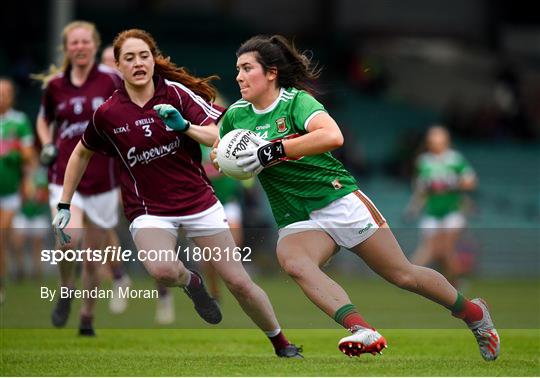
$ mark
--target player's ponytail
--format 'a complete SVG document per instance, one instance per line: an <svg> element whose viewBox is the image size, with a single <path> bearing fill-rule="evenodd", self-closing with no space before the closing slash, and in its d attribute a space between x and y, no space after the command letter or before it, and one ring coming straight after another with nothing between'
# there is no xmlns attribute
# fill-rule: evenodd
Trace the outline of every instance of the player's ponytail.
<svg viewBox="0 0 540 378"><path fill-rule="evenodd" d="M312 82L319 77L321 71L316 64L312 63L306 52L301 52L297 50L293 43L289 42L286 38L280 35L266 36L258 35L244 42L237 51L237 57L248 52L257 52L256 58L266 72L276 69L278 78L277 81L279 86L286 88L293 87L315 93Z"/></svg>
<svg viewBox="0 0 540 378"><path fill-rule="evenodd" d="M113 48L115 60L119 61L121 47L128 38L133 38L140 39L147 44L154 58L155 63L154 72L163 78L181 83L207 101L214 101L217 92L211 81L220 78L215 75L203 78L200 78L190 74L188 70L184 67L179 67L169 59L171 57L165 57L159 49L153 37L146 31L139 29L130 29L120 32L115 38L113 44Z"/></svg>

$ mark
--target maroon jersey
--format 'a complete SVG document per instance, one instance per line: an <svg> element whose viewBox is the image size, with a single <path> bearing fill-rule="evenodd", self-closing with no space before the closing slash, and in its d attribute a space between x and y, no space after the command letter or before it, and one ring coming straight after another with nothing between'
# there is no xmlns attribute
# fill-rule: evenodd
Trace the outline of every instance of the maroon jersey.
<svg viewBox="0 0 540 378"><path fill-rule="evenodd" d="M92 68L86 81L82 86L76 87L71 83L69 70L58 75L49 82L43 93L40 113L48 123L54 122L56 126L53 142L58 149L58 157L49 168L48 174L50 183L63 185L64 175L70 155L79 141L95 111L121 84L120 76L113 70L103 65L96 65ZM115 177L114 164L114 159L101 155L97 155L92 158L84 175L77 189L83 195L97 194L114 189L118 184Z"/></svg>
<svg viewBox="0 0 540 378"><path fill-rule="evenodd" d="M126 218L132 221L138 216L145 214L161 216L183 216L202 212L217 202L211 185L201 164L201 149L198 143L183 133L172 130L165 125L153 109L155 104L170 104L180 111L183 117L194 124L203 125L214 124L224 110L215 104L209 104L182 84L166 80L155 75L155 95L142 108L131 101L124 88L118 89L96 112L82 138L82 142L87 148L100 153L116 156L123 162L119 177Z"/></svg>

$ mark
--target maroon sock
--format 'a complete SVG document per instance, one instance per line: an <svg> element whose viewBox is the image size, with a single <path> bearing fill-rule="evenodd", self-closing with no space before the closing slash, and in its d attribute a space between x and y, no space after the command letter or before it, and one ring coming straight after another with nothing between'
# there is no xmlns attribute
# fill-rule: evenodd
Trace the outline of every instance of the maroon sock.
<svg viewBox="0 0 540 378"><path fill-rule="evenodd" d="M190 272L190 280L187 286L193 288L195 288L201 285L202 284L202 280L201 279L196 273L192 272Z"/></svg>
<svg viewBox="0 0 540 378"><path fill-rule="evenodd" d="M112 273L114 280L119 280L123 277L124 273L124 270L122 265L116 265L112 267Z"/></svg>
<svg viewBox="0 0 540 378"><path fill-rule="evenodd" d="M167 287L159 284L158 286L157 284L158 293L158 297L161 298L167 296L169 293L169 291Z"/></svg>
<svg viewBox="0 0 540 378"><path fill-rule="evenodd" d="M278 335L269 338L275 350L277 351L285 347L290 344L290 343L281 330Z"/></svg>
<svg viewBox="0 0 540 378"><path fill-rule="evenodd" d="M89 315L83 315L81 314L80 320L80 324L81 328L86 328L84 329L92 328L93 318L93 316Z"/></svg>

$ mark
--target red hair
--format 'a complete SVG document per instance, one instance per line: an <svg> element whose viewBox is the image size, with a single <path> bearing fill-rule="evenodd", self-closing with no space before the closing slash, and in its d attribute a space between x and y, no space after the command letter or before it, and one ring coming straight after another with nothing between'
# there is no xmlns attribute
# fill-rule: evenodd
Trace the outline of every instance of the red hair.
<svg viewBox="0 0 540 378"><path fill-rule="evenodd" d="M114 39L113 46L115 60L118 61L121 49L126 40L130 38L140 39L147 44L154 58L155 64L154 72L166 79L178 82L184 85L208 101L214 101L217 91L211 83L212 80L219 79L217 75L201 78L191 75L185 67L178 67L175 63L171 62L170 57L163 56L154 39L148 32L140 29L131 29L120 32Z"/></svg>

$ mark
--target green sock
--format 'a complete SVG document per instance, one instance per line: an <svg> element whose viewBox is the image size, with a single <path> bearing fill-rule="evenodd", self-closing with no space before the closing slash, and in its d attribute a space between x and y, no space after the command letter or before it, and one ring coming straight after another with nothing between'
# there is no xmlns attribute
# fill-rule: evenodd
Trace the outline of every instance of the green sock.
<svg viewBox="0 0 540 378"><path fill-rule="evenodd" d="M349 314L353 312L356 312L356 307L352 304L348 304L343 306L337 310L334 316L334 320L339 324L342 325L343 323L343 319Z"/></svg>
<svg viewBox="0 0 540 378"><path fill-rule="evenodd" d="M458 292L457 298L455 302L449 309L450 309L452 313L459 313L463 311L465 302L465 298L462 293Z"/></svg>

